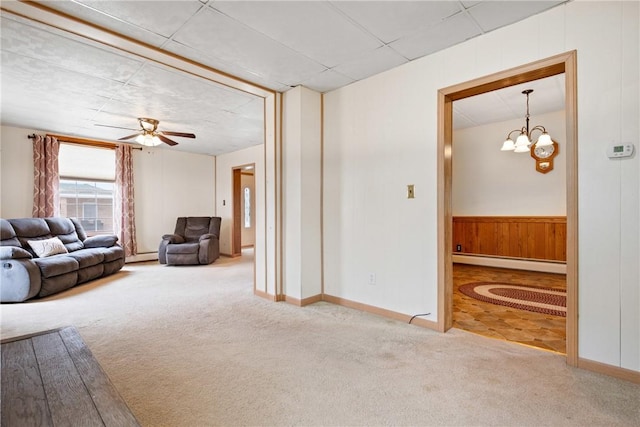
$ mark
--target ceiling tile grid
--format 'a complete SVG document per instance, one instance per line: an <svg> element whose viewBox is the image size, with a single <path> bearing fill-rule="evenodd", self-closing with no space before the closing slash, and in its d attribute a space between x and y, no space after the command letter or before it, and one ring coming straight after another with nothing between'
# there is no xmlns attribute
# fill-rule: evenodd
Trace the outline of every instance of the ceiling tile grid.
<svg viewBox="0 0 640 427"><path fill-rule="evenodd" d="M252 1L185 0L177 1L130 1L59 0L39 2L66 14L281 93L299 84L320 92L327 92L379 73L554 7L565 1ZM189 75L63 31L3 12L1 20L2 102L2 124L96 138L115 140L132 131L95 125L138 129L137 116L158 118L161 129L196 133L196 140L181 139L175 149L214 155L263 143L263 99ZM521 112L522 94L492 94L496 107L487 108L486 100L475 104L464 99L453 107L465 123L473 124ZM562 92L562 84L555 82L556 88L535 90L531 104L555 103L541 92Z"/></svg>

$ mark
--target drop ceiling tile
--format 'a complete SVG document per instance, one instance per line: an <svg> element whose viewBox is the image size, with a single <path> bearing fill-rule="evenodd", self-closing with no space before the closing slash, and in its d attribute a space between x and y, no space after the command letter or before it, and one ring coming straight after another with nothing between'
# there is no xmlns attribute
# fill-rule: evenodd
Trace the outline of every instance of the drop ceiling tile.
<svg viewBox="0 0 640 427"><path fill-rule="evenodd" d="M385 43L389 43L425 28L436 24L462 10L459 3L454 1L331 1L332 5L336 7Z"/></svg>
<svg viewBox="0 0 640 427"><path fill-rule="evenodd" d="M254 96L202 78L184 73L158 65L146 64L129 82L129 84L142 90L159 96L168 97L172 100L181 99L190 101L198 99L206 99L211 108L234 108L250 101L255 98Z"/></svg>
<svg viewBox="0 0 640 427"><path fill-rule="evenodd" d="M480 31L472 20L465 13L460 13L432 27L427 28L411 35L400 39L390 44L391 49L392 48L407 58L411 60L421 57L457 44L480 34Z"/></svg>
<svg viewBox="0 0 640 427"><path fill-rule="evenodd" d="M207 52L196 50L191 47L172 41L163 47L166 50L199 63L213 68L218 71L225 73L246 81L276 91L283 92L291 88L290 86L275 80L270 80L255 72L242 68L236 64L232 63L228 63L212 55Z"/></svg>
<svg viewBox="0 0 640 427"><path fill-rule="evenodd" d="M396 67L409 61L389 47L385 46L369 52L358 57L334 67L333 70L351 78L354 80L360 80Z"/></svg>
<svg viewBox="0 0 640 427"><path fill-rule="evenodd" d="M112 49L95 46L88 42L81 42L75 37L66 37L52 31L47 31L10 19L2 17L1 22L2 29L0 36L2 51L14 53L24 57L36 59L58 67L64 68L91 76L123 82L129 79L141 65L142 61L126 55L117 53Z"/></svg>
<svg viewBox="0 0 640 427"><path fill-rule="evenodd" d="M137 26L133 24L114 17L82 4L74 1L61 1L58 0L42 2L47 6L58 11L71 15L93 24L103 27L120 34L124 35L153 46L160 47L167 41L167 37L161 35L154 32Z"/></svg>
<svg viewBox="0 0 640 427"><path fill-rule="evenodd" d="M354 80L332 70L327 70L312 77L302 82L302 86L303 86L321 93L327 92L352 83Z"/></svg>
<svg viewBox="0 0 640 427"><path fill-rule="evenodd" d="M2 67L2 86L3 92L11 89L15 90L19 88L33 94L39 94L38 98L48 98L63 100L76 94L90 98L97 96L106 97L110 96L122 87L122 83L62 68L56 67L41 61L16 54L4 50L1 55ZM4 102L10 99L3 99Z"/></svg>
<svg viewBox="0 0 640 427"><path fill-rule="evenodd" d="M222 1L213 3L212 7L265 35L329 68L364 52L373 50L381 46L381 42L354 24L327 2L311 1L306 2L294 1Z"/></svg>
<svg viewBox="0 0 640 427"><path fill-rule="evenodd" d="M543 1L538 0L534 1L483 1L468 9L468 12L482 28L485 33L497 28L503 27L556 6L565 2L565 0L559 1Z"/></svg>
<svg viewBox="0 0 640 427"><path fill-rule="evenodd" d="M208 56L217 58L222 62L235 64L239 67L268 81L276 81L288 85L296 84L326 69L318 63L251 29L211 8L207 8L192 19L178 32L173 40L203 52Z"/></svg>
<svg viewBox="0 0 640 427"><path fill-rule="evenodd" d="M124 29L135 26L166 38L171 36L204 5L196 0L166 1L155 1L151 0L139 1L107 1L73 0L79 5L84 7L85 12L77 12L81 10L76 6L71 7L75 13L80 13L89 18L90 22L94 19L98 20L109 29ZM52 2L51 6L57 7L56 2ZM104 17L99 18L100 14ZM127 26L122 24L130 24Z"/></svg>

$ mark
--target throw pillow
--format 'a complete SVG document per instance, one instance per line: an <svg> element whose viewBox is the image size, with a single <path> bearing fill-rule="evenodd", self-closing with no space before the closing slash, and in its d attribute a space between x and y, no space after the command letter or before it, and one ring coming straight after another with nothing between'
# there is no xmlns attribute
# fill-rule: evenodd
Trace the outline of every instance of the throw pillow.
<svg viewBox="0 0 640 427"><path fill-rule="evenodd" d="M68 252L61 240L57 237L52 237L54 238L39 240L28 240L28 243L31 247L37 256L41 258L46 257L57 254L68 253Z"/></svg>

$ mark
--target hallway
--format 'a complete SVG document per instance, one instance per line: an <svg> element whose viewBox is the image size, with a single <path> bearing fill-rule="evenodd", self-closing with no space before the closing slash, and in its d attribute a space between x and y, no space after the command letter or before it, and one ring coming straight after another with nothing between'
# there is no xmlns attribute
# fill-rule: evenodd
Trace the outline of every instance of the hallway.
<svg viewBox="0 0 640 427"><path fill-rule="evenodd" d="M462 294L458 289L460 285L473 282L499 282L550 288L566 290L566 275L459 264L453 264L454 291L453 298L453 327L489 337L516 342L564 354L566 350L566 321L565 317L527 311L480 301Z"/></svg>

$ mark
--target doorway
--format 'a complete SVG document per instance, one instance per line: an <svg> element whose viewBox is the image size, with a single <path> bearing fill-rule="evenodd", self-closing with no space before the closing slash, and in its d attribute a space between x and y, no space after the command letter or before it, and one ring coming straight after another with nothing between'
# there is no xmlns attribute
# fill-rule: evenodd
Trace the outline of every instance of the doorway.
<svg viewBox="0 0 640 427"><path fill-rule="evenodd" d="M566 338L566 360L569 365L577 366L578 356L577 291L578 287L577 244L578 210L577 195L577 87L576 50L566 53L443 89L438 92L438 329L444 332L451 328L453 323L453 285L452 236L452 160L453 106L454 101L508 87L565 73L566 168L567 252L567 270L566 277L567 299Z"/></svg>
<svg viewBox="0 0 640 427"><path fill-rule="evenodd" d="M532 297L541 298L547 302L563 299L562 292L566 292L565 267L566 242L564 230L566 226L565 113L564 73L554 76L454 101L452 154L453 282L453 327L482 335L566 354L566 324L563 309L555 310L540 304L518 303L514 300L494 300L481 294L507 293L514 298L521 296L526 300ZM523 128L533 129L533 142L545 131L558 146L542 172L537 168L539 164L528 148L523 153L500 149L507 133L514 141ZM529 117L529 95L532 99ZM477 285L479 294L473 291Z"/></svg>

